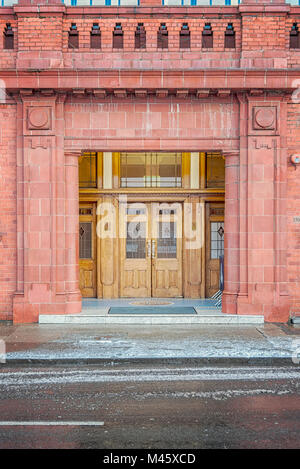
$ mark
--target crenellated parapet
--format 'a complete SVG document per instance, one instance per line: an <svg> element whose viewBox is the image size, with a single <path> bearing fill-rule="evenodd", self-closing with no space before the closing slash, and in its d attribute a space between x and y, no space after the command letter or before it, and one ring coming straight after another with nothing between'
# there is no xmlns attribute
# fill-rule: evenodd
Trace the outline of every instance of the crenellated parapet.
<svg viewBox="0 0 300 469"><path fill-rule="evenodd" d="M298 68L300 63L300 7L279 1L252 2L248 0L240 4L221 6L160 4L141 0L139 6L120 6L96 4L92 6L81 5L71 6L62 3L58 0L20 0L18 4L0 8L0 69L37 70L60 69L169 70L232 69L275 69ZM143 41L138 41L142 31Z"/></svg>

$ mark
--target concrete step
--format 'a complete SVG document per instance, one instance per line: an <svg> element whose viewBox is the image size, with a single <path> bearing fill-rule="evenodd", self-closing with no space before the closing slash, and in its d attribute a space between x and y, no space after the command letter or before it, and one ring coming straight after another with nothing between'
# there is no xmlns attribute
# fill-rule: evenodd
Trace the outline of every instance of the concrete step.
<svg viewBox="0 0 300 469"><path fill-rule="evenodd" d="M195 307L197 314L182 314L172 314L170 307L168 314L128 314L112 315L108 314L109 307L101 310L86 310L79 314L41 314L39 317L39 324L101 324L114 325L112 324L134 325L153 324L153 325L192 324L220 324L243 325L256 325L265 323L263 315L236 315L224 314L219 310L199 308Z"/></svg>

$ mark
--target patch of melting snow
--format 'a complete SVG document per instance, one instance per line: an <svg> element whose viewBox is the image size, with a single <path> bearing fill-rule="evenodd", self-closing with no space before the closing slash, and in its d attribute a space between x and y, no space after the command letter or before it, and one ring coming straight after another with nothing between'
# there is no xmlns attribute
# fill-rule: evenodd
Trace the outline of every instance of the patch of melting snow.
<svg viewBox="0 0 300 469"><path fill-rule="evenodd" d="M299 380L300 376L300 369L296 367L275 368L265 367L257 367L253 368L245 367L223 368L214 367L176 368L165 368L122 369L118 370L114 369L96 370L78 370L66 371L68 370L40 371L29 370L23 371L9 371L0 373L0 386L23 386L56 384L77 383L130 382L185 381L213 381L246 380L250 381L265 380Z"/></svg>
<svg viewBox="0 0 300 469"><path fill-rule="evenodd" d="M271 389L263 389L254 389L242 390L244 389L230 390L207 391L199 392L181 392L177 391L175 392L167 393L166 397L170 398L179 399L185 398L188 399L198 398L207 399L220 400L224 400L237 397L242 397L257 396L263 394L283 395L284 394L292 394L295 392L292 390L287 390L279 391ZM140 396L142 399L147 398L155 398L154 393L146 393Z"/></svg>
<svg viewBox="0 0 300 469"><path fill-rule="evenodd" d="M117 358L182 358L186 357L193 358L204 358L217 357L228 358L232 357L245 358L258 358L262 357L273 358L281 358L292 357L294 349L294 341L292 337L269 338L265 340L249 339L211 339L201 337L197 339L181 340L138 340L118 338L91 337L86 339L62 340L53 341L48 344L43 344L33 349L8 352L7 359L45 359L81 358L85 359L94 358L112 359Z"/></svg>

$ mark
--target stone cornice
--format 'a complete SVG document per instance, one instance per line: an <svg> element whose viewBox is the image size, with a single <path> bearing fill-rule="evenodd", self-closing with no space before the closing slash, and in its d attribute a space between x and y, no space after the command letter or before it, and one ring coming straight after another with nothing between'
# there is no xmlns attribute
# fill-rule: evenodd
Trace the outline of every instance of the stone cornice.
<svg viewBox="0 0 300 469"><path fill-rule="evenodd" d="M296 15L300 15L300 7L288 4L242 4L235 6L227 6L223 5L217 6L160 6L162 5L154 6L96 6L68 6L58 3L59 4L39 5L22 5L18 4L14 6L0 8L0 15L33 15L42 13L46 15L60 13L74 17L79 16L89 16L114 17L140 17L145 16L176 17L180 18L193 17L201 18L214 17L233 15L239 16L248 15L283 15L287 14Z"/></svg>
<svg viewBox="0 0 300 469"><path fill-rule="evenodd" d="M115 17L158 16L184 17L188 16L193 17L203 17L223 15L235 15L239 14L239 10L238 6L195 6L191 7L187 6L164 6L160 5L156 6L86 6L66 6L61 4L53 5L20 5L16 5L11 7L4 7L5 10L10 10L15 14L31 14L62 12L67 15L78 16L76 15L83 16L85 15L90 16Z"/></svg>
<svg viewBox="0 0 300 469"><path fill-rule="evenodd" d="M124 97L128 91L132 93L153 93L157 90L164 90L168 93L176 94L178 90L186 90L190 93L199 93L199 98L216 92L225 97L229 95L228 90L235 92L258 90L277 92L291 92L299 86L300 69L271 70L217 69L204 69L193 71L170 70L166 71L156 70L147 71L131 70L62 70L51 70L42 71L0 70L0 77L5 83L6 88L10 93L22 90L52 90L58 92L74 92L79 97L89 93L93 93L98 90L99 95L109 93L114 93L116 97Z"/></svg>

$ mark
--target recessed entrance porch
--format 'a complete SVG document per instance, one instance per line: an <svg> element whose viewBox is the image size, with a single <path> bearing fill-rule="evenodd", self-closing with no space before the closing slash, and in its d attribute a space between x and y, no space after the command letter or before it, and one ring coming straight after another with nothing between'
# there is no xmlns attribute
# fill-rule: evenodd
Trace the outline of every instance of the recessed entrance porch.
<svg viewBox="0 0 300 469"><path fill-rule="evenodd" d="M224 192L225 174L224 159L220 153L194 152L125 152L86 152L79 159L79 188L80 208L79 249L80 287L83 298L146 298L200 298L211 297L219 288L219 259L224 253Z"/></svg>
<svg viewBox="0 0 300 469"><path fill-rule="evenodd" d="M183 324L187 325L200 324L223 324L240 325L263 324L265 318L261 315L248 315L222 314L221 309L215 306L216 301L212 299L183 299L173 298L169 300L148 298L137 300L133 298L123 299L117 299L103 300L93 299L83 299L82 313L69 315L62 315L46 314L40 315L39 320L40 324L97 324L108 325L112 324L129 325L164 325ZM116 314L110 314L110 308L123 308L131 308L131 312ZM177 311L179 307L195 309L193 314L181 314ZM141 306L135 303L144 303L143 309L143 313L136 314L135 309L141 310ZM153 308L159 303L160 313L153 313ZM165 308L165 313L161 313L161 308ZM152 313L146 311L150 307Z"/></svg>

